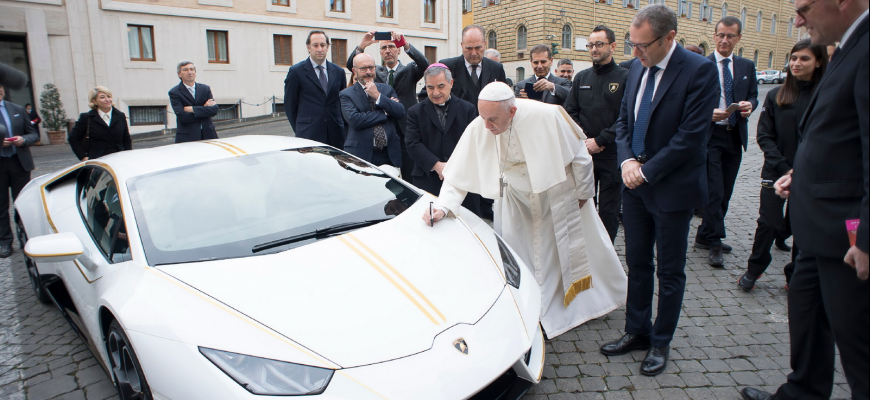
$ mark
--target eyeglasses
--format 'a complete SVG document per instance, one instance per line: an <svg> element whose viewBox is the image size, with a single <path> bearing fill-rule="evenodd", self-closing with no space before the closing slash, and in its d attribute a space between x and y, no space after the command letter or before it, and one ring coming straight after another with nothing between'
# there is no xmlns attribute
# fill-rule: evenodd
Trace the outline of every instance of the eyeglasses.
<svg viewBox="0 0 870 400"><path fill-rule="evenodd" d="M799 16L804 19L806 19L806 13L811 9L812 5L817 1L819 0L815 0L799 8L795 9L795 13Z"/></svg>
<svg viewBox="0 0 870 400"><path fill-rule="evenodd" d="M648 47L657 42L665 36L663 35L646 44L635 44L628 40L624 41L626 42L624 43L633 49L637 48L641 53L645 53L648 49Z"/></svg>
<svg viewBox="0 0 870 400"><path fill-rule="evenodd" d="M355 65L354 69L355 68L362 71L370 70L374 70L376 66L372 65L371 66L357 67Z"/></svg>
<svg viewBox="0 0 870 400"><path fill-rule="evenodd" d="M611 43L600 42L596 42L594 43L590 43L586 45L586 48L589 50L593 50L591 49L596 48L600 49L610 44Z"/></svg>
<svg viewBox="0 0 870 400"><path fill-rule="evenodd" d="M727 38L729 40L734 40L734 39L739 36L735 34L729 34L719 33L713 36L720 41L721 41Z"/></svg>

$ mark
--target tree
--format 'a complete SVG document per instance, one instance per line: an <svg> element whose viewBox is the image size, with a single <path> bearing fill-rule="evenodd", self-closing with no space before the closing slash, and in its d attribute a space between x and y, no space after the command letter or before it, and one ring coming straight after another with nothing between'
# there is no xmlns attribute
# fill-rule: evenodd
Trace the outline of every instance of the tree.
<svg viewBox="0 0 870 400"><path fill-rule="evenodd" d="M44 84L44 90L40 97L41 111L43 119L43 124L48 130L55 131L61 131L66 125L67 116L62 103L59 92L56 86L51 83Z"/></svg>

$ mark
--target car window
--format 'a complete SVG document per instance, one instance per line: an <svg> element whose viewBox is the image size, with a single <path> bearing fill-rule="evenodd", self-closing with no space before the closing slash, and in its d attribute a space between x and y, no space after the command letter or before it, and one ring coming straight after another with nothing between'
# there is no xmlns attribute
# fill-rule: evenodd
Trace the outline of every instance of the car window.
<svg viewBox="0 0 870 400"><path fill-rule="evenodd" d="M78 199L78 205L84 222L94 242L109 262L118 262L130 259L130 251L126 233L125 223L117 187L111 175L104 169L92 167L83 169L79 173L77 185Z"/></svg>
<svg viewBox="0 0 870 400"><path fill-rule="evenodd" d="M252 251L256 246L340 224L382 220L401 214L419 198L418 193L373 166L345 153L325 147L305 148L248 155L187 166L136 177L127 181L137 225L149 264L154 265L240 257L266 253ZM313 239L277 247L273 252L312 243Z"/></svg>

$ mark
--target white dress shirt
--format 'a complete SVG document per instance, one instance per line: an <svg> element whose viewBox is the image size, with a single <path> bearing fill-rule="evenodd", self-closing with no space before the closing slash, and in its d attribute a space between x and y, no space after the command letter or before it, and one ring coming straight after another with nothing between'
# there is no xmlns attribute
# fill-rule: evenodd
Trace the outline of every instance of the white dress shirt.
<svg viewBox="0 0 870 400"><path fill-rule="evenodd" d="M309 60L311 64L314 69L319 80L320 76L320 71L317 66L323 66L323 71L325 75L327 84L329 80L327 70L327 66L325 61L324 64L318 64L315 62L309 56Z"/></svg>
<svg viewBox="0 0 870 400"><path fill-rule="evenodd" d="M98 108L97 110L100 117L103 119L107 126L110 126L111 120L111 116L112 110L111 110L107 113L104 112Z"/></svg>
<svg viewBox="0 0 870 400"><path fill-rule="evenodd" d="M732 91L736 81L734 73L734 60L733 53L726 58L717 52L714 52L720 86L720 99L718 108L724 111L731 105L726 102L726 93L723 78L723 59L729 59L730 61L728 67L732 77ZM729 122L727 118L717 122L714 124L727 126ZM737 102L735 98L735 102Z"/></svg>

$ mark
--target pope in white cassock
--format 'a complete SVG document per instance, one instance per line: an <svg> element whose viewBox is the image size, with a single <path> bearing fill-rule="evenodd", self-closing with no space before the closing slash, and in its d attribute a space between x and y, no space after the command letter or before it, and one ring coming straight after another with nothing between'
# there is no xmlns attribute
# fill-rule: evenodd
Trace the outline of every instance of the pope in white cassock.
<svg viewBox="0 0 870 400"><path fill-rule="evenodd" d="M515 99L513 91L504 83L492 82L480 92L478 106L480 116L473 121L464 132L443 172L444 181L432 218L437 221L457 210L467 193L473 192L494 200L494 228L532 270L542 294L541 323L549 338L558 336L589 320L606 314L625 303L627 279L607 233L593 207L584 205L594 194L592 160L583 142L587 138L562 107L531 100ZM430 218L428 209L422 218L429 224Z"/></svg>

